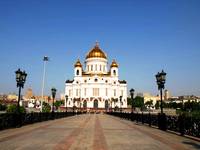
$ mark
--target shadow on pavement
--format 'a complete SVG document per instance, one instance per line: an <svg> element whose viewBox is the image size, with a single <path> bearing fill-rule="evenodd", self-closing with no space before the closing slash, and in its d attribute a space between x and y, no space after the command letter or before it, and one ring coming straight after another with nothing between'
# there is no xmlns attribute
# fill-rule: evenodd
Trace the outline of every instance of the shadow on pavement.
<svg viewBox="0 0 200 150"><path fill-rule="evenodd" d="M200 144L199 144L192 142L187 141L183 141L184 144L190 145L197 149L200 149Z"/></svg>

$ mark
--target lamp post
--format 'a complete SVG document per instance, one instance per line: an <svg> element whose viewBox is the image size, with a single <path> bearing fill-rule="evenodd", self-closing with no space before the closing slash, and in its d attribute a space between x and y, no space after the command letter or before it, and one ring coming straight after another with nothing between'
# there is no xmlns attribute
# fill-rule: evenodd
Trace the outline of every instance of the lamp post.
<svg viewBox="0 0 200 150"><path fill-rule="evenodd" d="M135 90L132 88L130 91L131 98L132 102L131 105L132 103L131 107L132 105L131 113L133 113L133 99Z"/></svg>
<svg viewBox="0 0 200 150"><path fill-rule="evenodd" d="M122 102L122 96L120 96L120 112L122 112L121 104Z"/></svg>
<svg viewBox="0 0 200 150"><path fill-rule="evenodd" d="M162 69L162 71L160 74L159 72L155 75L158 87L158 90L160 90L160 94L161 106L160 104L161 110L161 114L163 114L163 108L162 95L162 91L165 87L164 86L166 79L166 74Z"/></svg>
<svg viewBox="0 0 200 150"><path fill-rule="evenodd" d="M46 71L46 62L49 61L49 57L45 56L44 57L43 59L44 63L44 68L43 73L42 86L42 93L41 106L40 110L41 109L40 111L42 112L43 101L44 93L45 77Z"/></svg>
<svg viewBox="0 0 200 150"><path fill-rule="evenodd" d="M67 105L68 99L68 95L65 96L66 104L66 113L67 111Z"/></svg>
<svg viewBox="0 0 200 150"><path fill-rule="evenodd" d="M26 81L27 74L24 70L23 73L19 68L16 72L15 70L16 76L17 87L19 87L18 101L17 105L17 109L18 113L20 113L20 109L19 105L21 97L21 88L25 87L24 86L25 81Z"/></svg>
<svg viewBox="0 0 200 150"><path fill-rule="evenodd" d="M56 88L52 88L51 90L52 94L53 102L52 106L53 104L52 109L52 113L54 113L54 102L56 94L56 90L57 92Z"/></svg>

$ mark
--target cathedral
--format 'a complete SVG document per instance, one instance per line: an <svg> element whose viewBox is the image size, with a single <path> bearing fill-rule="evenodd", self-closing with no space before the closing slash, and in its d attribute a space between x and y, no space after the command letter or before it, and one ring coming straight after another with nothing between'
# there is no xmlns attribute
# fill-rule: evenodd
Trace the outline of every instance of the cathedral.
<svg viewBox="0 0 200 150"><path fill-rule="evenodd" d="M111 108L127 108L127 84L125 80L119 80L119 72L118 74L119 68L118 64L114 59L108 68L108 59L106 53L100 49L99 44L96 42L95 46L87 53L85 60L85 65L82 65L79 58L74 65L74 76L73 80L67 80L65 83L65 94L68 98L65 103L65 107L74 107L88 109L103 110L107 110Z"/></svg>

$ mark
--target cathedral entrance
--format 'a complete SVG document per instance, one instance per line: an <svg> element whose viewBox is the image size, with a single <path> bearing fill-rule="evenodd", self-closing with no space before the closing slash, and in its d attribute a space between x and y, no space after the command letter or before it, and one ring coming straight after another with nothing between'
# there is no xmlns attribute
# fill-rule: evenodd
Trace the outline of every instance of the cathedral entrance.
<svg viewBox="0 0 200 150"><path fill-rule="evenodd" d="M94 107L93 105L94 109L98 109L98 100L94 100Z"/></svg>
<svg viewBox="0 0 200 150"><path fill-rule="evenodd" d="M105 102L105 110L108 110L109 106L108 101L107 99Z"/></svg>
<svg viewBox="0 0 200 150"><path fill-rule="evenodd" d="M83 103L83 108L87 108L87 101L85 99Z"/></svg>

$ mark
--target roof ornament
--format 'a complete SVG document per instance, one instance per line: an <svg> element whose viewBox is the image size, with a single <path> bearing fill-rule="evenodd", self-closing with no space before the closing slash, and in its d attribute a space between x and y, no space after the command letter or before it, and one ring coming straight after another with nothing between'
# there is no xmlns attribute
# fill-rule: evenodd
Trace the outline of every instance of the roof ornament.
<svg viewBox="0 0 200 150"><path fill-rule="evenodd" d="M96 39L95 46L95 47L99 47L99 43Z"/></svg>

